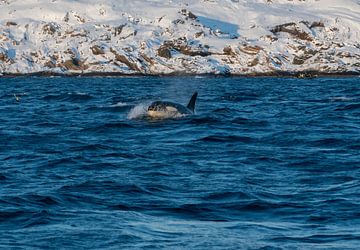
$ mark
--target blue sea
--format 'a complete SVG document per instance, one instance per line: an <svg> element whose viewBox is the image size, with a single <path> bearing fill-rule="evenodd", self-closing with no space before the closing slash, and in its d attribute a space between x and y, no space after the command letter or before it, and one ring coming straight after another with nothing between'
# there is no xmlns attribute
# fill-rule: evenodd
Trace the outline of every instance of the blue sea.
<svg viewBox="0 0 360 250"><path fill-rule="evenodd" d="M193 77L119 77L115 78L87 77L71 78L19 77L15 78L0 78L0 249L7 249L359 249L360 242L360 77L303 79L289 78ZM154 120L143 118L143 112L152 100L169 100L186 105L194 91L199 92L195 115L176 119Z"/></svg>

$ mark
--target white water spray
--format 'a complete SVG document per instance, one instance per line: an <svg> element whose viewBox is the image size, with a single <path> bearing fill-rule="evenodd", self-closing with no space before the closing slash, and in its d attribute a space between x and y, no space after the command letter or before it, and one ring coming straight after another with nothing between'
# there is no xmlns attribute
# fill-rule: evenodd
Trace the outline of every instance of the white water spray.
<svg viewBox="0 0 360 250"><path fill-rule="evenodd" d="M148 107L149 107L149 103L140 103L131 109L128 115L128 119L137 119L142 118L146 116Z"/></svg>

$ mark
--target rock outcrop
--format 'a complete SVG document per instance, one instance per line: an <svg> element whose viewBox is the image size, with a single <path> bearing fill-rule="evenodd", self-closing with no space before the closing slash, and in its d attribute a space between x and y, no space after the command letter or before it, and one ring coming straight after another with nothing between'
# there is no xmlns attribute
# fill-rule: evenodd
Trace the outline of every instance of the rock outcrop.
<svg viewBox="0 0 360 250"><path fill-rule="evenodd" d="M181 0L165 1L161 4L150 0L146 1L101 1L76 2L68 0L39 1L29 0L25 6L21 0L0 1L0 74L24 74L42 72L58 74L114 73L125 74L173 74L178 72L193 74L238 74L242 75L271 74L296 74L304 72L333 73L337 74L348 73L360 74L360 6L356 0L337 1L344 6L341 11L331 6L336 0L321 0L291 1L279 0L267 1L255 0L243 2L233 0L189 1L185 4Z"/></svg>

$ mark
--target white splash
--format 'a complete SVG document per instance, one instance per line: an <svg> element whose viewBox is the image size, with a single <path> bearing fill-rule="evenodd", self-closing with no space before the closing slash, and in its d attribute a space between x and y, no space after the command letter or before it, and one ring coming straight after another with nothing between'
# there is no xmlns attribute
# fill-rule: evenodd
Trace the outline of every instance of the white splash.
<svg viewBox="0 0 360 250"><path fill-rule="evenodd" d="M149 106L149 103L140 103L131 109L128 115L128 119L137 119L141 118L146 117L147 113L147 110Z"/></svg>
<svg viewBox="0 0 360 250"><path fill-rule="evenodd" d="M112 107L125 107L129 105L129 104L123 102L119 102L117 103L109 106Z"/></svg>

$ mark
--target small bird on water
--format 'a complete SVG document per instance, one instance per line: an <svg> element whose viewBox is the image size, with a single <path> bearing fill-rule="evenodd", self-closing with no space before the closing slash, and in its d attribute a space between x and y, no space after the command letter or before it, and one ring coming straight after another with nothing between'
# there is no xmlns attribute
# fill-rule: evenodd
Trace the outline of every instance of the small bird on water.
<svg viewBox="0 0 360 250"><path fill-rule="evenodd" d="M16 101L19 102L21 98L14 93L13 95L14 95Z"/></svg>

